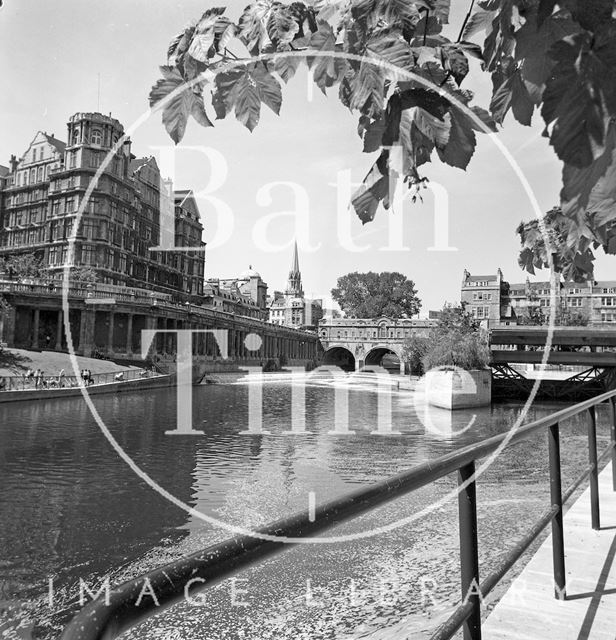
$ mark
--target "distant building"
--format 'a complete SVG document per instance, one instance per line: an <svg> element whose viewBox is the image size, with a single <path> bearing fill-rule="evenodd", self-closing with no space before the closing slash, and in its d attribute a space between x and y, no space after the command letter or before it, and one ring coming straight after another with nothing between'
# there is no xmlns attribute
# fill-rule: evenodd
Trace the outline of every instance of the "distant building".
<svg viewBox="0 0 616 640"><path fill-rule="evenodd" d="M267 285L257 271L253 270L251 265L248 270L244 272L237 278L225 279L213 278L207 279L204 289L204 306L243 316L267 320L269 316L267 300Z"/></svg>
<svg viewBox="0 0 616 640"><path fill-rule="evenodd" d="M50 277L61 276L68 255L69 239L73 233L78 211L93 177L104 161L109 161L88 200L77 230L72 266L93 268L101 284L143 288L173 295L181 299L193 299L202 296L205 260L202 237L203 228L196 203L190 191L173 192L169 181L163 181L154 157L136 159L131 152L131 141L127 138L113 156L109 157L112 148L124 134L123 125L114 118L97 113L75 113L67 124L68 143L39 130L20 159L12 155L9 173L0 170L0 257L33 252L42 262ZM161 213L167 213L175 223L175 247L194 247L195 251L151 251L161 244Z"/></svg>
<svg viewBox="0 0 616 640"><path fill-rule="evenodd" d="M503 280L502 272L498 269L496 274L473 276L468 271L464 272L461 291L461 301L465 303L467 310L489 327L525 324L533 315L538 316L541 311L547 318L550 310L551 281L531 282L527 277L526 282L510 284ZM590 325L597 326L609 326L616 323L616 280L604 281L562 282L555 276L556 310L578 313L587 318Z"/></svg>
<svg viewBox="0 0 616 640"><path fill-rule="evenodd" d="M305 298L302 283L298 257L297 243L295 241L291 267L285 292L275 291L269 306L269 319L272 323L284 326L316 330L319 322L323 315L323 309L322 300Z"/></svg>

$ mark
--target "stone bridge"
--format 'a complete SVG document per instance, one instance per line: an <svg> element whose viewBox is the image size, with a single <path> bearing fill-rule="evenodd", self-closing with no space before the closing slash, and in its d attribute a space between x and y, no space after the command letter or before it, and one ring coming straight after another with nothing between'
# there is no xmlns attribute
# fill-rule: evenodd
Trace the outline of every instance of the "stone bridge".
<svg viewBox="0 0 616 640"><path fill-rule="evenodd" d="M405 373L403 350L405 341L412 336L427 336L431 328L435 327L435 321L430 320L396 319L381 317L373 319L351 318L322 319L319 324L319 337L324 351L322 363L326 365L336 365L347 371L352 371L371 366L381 366L393 372Z"/></svg>

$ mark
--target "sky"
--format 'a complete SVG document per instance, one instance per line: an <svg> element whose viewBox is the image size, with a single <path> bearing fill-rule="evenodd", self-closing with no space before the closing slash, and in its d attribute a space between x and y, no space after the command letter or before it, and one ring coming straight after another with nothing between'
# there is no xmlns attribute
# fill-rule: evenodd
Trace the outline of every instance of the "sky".
<svg viewBox="0 0 616 640"><path fill-rule="evenodd" d="M424 193L423 202L405 202L400 212L379 211L374 221L364 226L348 208L344 181L360 182L377 156L363 153L357 130L357 117L340 104L334 89L326 96L310 84L306 73L301 72L283 88L283 104L279 117L263 106L260 122L252 134L232 116L205 130L192 121L175 155L175 186L204 194L198 200L205 228L206 277L234 277L252 265L273 290L285 288L295 237L298 241L305 293L327 299L338 277L353 271L400 271L416 282L424 312L458 300L464 268L475 274L495 273L499 266L510 283L524 281L527 275L517 265L519 242L515 230L520 221L533 219L535 213L512 164L525 176L542 212L557 204L560 187L560 166L542 133L542 121L536 113L532 127L522 127L509 115L497 137L512 162L489 136L480 135L477 150L466 172L443 165L437 160L422 168L440 195L437 205L431 192ZM98 3L79 0L6 0L0 10L0 72L5 89L0 94L0 164L7 165L11 154L21 155L39 129L66 141L66 121L77 111L100 111L114 116L127 128L148 111L148 92L158 77L170 39L209 7L225 4L191 0L107 0ZM136 156L154 155L166 169L172 143L162 127L160 113L153 113L131 136ZM476 104L488 106L491 80L477 72L469 78ZM596 279L616 278L616 258L600 255L596 261ZM457 34L469 1L453 0L448 35ZM448 221L448 233L435 238L435 210ZM235 20L248 0L229 0L227 15Z"/></svg>

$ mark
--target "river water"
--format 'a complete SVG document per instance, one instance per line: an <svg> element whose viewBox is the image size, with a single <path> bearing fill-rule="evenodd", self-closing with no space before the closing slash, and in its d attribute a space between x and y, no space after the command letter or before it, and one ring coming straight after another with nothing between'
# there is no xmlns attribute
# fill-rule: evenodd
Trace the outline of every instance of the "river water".
<svg viewBox="0 0 616 640"><path fill-rule="evenodd" d="M502 404L472 412L431 410L428 427L420 395L394 389L389 396L394 435L373 435L379 414L379 391L368 383L348 387L348 411L353 434L330 434L335 425L334 388L323 383L305 385L305 434L288 434L292 421L292 383L273 378L262 386L263 424L270 435L243 433L247 428L250 384L202 385L193 390L193 425L203 436L165 435L176 423L176 393L170 389L93 398L102 420L125 454L158 486L203 516L189 513L159 494L116 453L81 398L0 405L0 637L54 638L77 608L80 580L93 589L108 577L112 584L136 577L164 563L230 536L229 526L252 528L330 499L486 437L507 431L520 415L520 404ZM459 600L457 504L449 495L457 486L453 475L327 533L340 538L325 544L301 545L160 615L127 634L130 638L221 638L259 640L270 638L350 638L423 637ZM507 448L478 481L481 566L484 571L523 534L524 528L549 504L546 437L537 437ZM587 463L585 420L581 417L562 425L565 485ZM556 409L556 405L532 405L525 423ZM393 526L427 508L431 511L419 518ZM607 443L607 427L599 428L599 443ZM607 424L600 410L599 425Z"/></svg>

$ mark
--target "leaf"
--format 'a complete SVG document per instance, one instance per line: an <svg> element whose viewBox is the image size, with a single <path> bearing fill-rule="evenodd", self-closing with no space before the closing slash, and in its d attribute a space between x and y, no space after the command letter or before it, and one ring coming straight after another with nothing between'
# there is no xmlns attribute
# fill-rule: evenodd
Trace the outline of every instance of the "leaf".
<svg viewBox="0 0 616 640"><path fill-rule="evenodd" d="M367 51L374 54L395 67L406 70L412 69L415 65L412 50L407 41L402 37L401 33L395 32L376 38L370 39L367 44ZM389 76L393 76L391 69L384 69Z"/></svg>
<svg viewBox="0 0 616 640"><path fill-rule="evenodd" d="M213 46L214 42L214 33L212 28L208 32L194 35L189 49L188 54L195 59L201 62L207 62L210 57L214 54Z"/></svg>
<svg viewBox="0 0 616 640"><path fill-rule="evenodd" d="M450 5L451 0L436 0L434 7L434 13L438 20L446 25L449 21Z"/></svg>
<svg viewBox="0 0 616 640"><path fill-rule="evenodd" d="M605 141L605 146L602 153L597 156L589 166L579 168L565 163L563 170L563 187L560 194L563 210L569 217L580 217L588 210L591 193L596 188L601 191L605 189L605 185L599 186L598 182L602 179L609 167L613 166L616 161L614 154L616 147L616 125L609 126ZM593 202L590 206L591 209L598 201L596 189L593 195Z"/></svg>
<svg viewBox="0 0 616 640"><path fill-rule="evenodd" d="M176 60L185 54L190 44L190 42L195 31L195 26L189 26L184 31L179 33L172 41L168 47L167 56L169 60L174 57Z"/></svg>
<svg viewBox="0 0 616 640"><path fill-rule="evenodd" d="M441 160L450 165L464 170L468 165L474 153L476 145L476 137L473 128L473 124L468 115L458 108L452 108L449 113L450 121L450 129L447 143L444 148L437 147L437 152Z"/></svg>
<svg viewBox="0 0 616 640"><path fill-rule="evenodd" d="M568 164L580 167L588 166L593 160L593 146L603 144L604 127L603 110L601 102L601 91L602 79L609 77L609 71L594 54L589 51L590 36L584 33L568 37L555 43L550 53L556 62L543 94L542 116L547 125L553 124L550 140L559 158Z"/></svg>
<svg viewBox="0 0 616 640"><path fill-rule="evenodd" d="M578 0L572 12L573 18L586 30L593 32L599 27L611 22L614 5L613 0Z"/></svg>
<svg viewBox="0 0 616 640"><path fill-rule="evenodd" d="M469 72L469 64L463 50L454 44L450 45L442 46L442 62L445 70L449 71L458 85L459 86Z"/></svg>
<svg viewBox="0 0 616 640"><path fill-rule="evenodd" d="M398 27L409 37L414 33L418 24L422 18L421 14L418 8L419 3L413 3L406 0L387 0L387 2L375 3L377 6L381 5L384 9L384 18L390 24Z"/></svg>
<svg viewBox="0 0 616 640"><path fill-rule="evenodd" d="M255 55L261 52L271 41L267 33L266 24L269 14L274 4L281 4L270 0L257 0L252 4L248 5L244 10L239 22L239 37L245 44L251 55Z"/></svg>
<svg viewBox="0 0 616 640"><path fill-rule="evenodd" d="M477 106L472 106L471 110L483 123L488 128L495 133L497 131L497 127L496 123L494 119L489 112L482 108ZM484 128L478 126L473 120L469 118L474 129L480 132L485 132Z"/></svg>
<svg viewBox="0 0 616 640"><path fill-rule="evenodd" d="M225 17L220 17L214 25L214 33L215 37L214 42L214 46L219 53L223 53L232 39L235 37L238 31L238 27Z"/></svg>
<svg viewBox="0 0 616 640"><path fill-rule="evenodd" d="M259 122L261 103L265 104L278 115L282 100L281 86L272 75L268 73L263 63L258 62L245 67L241 67L225 72L221 72L215 77L216 90L213 95L213 103L218 118L224 118L231 110L235 111L236 118L252 132Z"/></svg>
<svg viewBox="0 0 616 640"><path fill-rule="evenodd" d="M389 192L390 182L388 166L389 150L383 150L380 157L374 164L360 186L352 196L351 203L363 224L373 220L379 205L382 200L386 209L389 205ZM395 184L397 177L396 173L392 171L392 184Z"/></svg>
<svg viewBox="0 0 616 640"><path fill-rule="evenodd" d="M383 111L384 87L385 75L377 63L377 60L372 60L365 58L361 63L359 71L350 82L351 95L348 105L350 109L356 109L373 118L378 118Z"/></svg>
<svg viewBox="0 0 616 640"><path fill-rule="evenodd" d="M202 126L213 126L206 113L201 96L197 95L186 85L184 89L168 101L163 108L162 120L167 131L177 145L184 136L189 115L193 116ZM170 67L160 67L164 79L159 79L150 92L150 107L155 108L174 91L186 84L177 69Z"/></svg>
<svg viewBox="0 0 616 640"><path fill-rule="evenodd" d="M549 50L555 42L579 31L577 24L571 20L568 12L561 11L543 20L541 26L537 28L538 20L529 17L524 25L515 32L516 47L515 52L516 59L522 60L521 73L535 104L540 104L545 84L554 66L554 61L549 55Z"/></svg>
<svg viewBox="0 0 616 640"><path fill-rule="evenodd" d="M557 3L557 0L539 0L537 15L537 23L538 27L541 27L542 23L551 15Z"/></svg>
<svg viewBox="0 0 616 640"><path fill-rule="evenodd" d="M502 124L505 116L510 107L515 117L521 124L530 125L534 106L527 89L521 77L519 70L516 70L497 90L494 94L490 106L490 110L496 122Z"/></svg>
<svg viewBox="0 0 616 640"><path fill-rule="evenodd" d="M299 25L291 8L280 4L274 4L266 19L266 27L268 35L272 43L278 50L287 45L292 41L299 30Z"/></svg>
<svg viewBox="0 0 616 640"><path fill-rule="evenodd" d="M463 31L462 39L466 41L468 40L478 33L492 29L492 24L496 14L496 11L489 11L479 7L477 7L469 19Z"/></svg>
<svg viewBox="0 0 616 640"><path fill-rule="evenodd" d="M294 75L303 59L302 57L295 55L285 55L285 53L281 53L280 55L276 55L273 60L274 64L274 69L286 84Z"/></svg>
<svg viewBox="0 0 616 640"><path fill-rule="evenodd" d="M314 80L323 93L325 93L326 88L330 87L344 77L348 64L344 59L327 56L314 57L310 56L307 59L309 68L311 68ZM320 22L318 30L310 38L309 48L322 52L335 51L335 37L332 28L328 23Z"/></svg>

